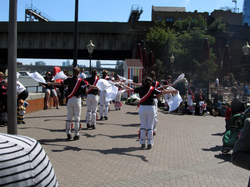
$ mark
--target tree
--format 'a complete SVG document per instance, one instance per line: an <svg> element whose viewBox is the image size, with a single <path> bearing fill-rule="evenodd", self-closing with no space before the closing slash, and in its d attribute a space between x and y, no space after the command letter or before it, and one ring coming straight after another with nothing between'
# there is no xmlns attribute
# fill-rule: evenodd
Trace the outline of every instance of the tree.
<svg viewBox="0 0 250 187"><path fill-rule="evenodd" d="M226 32L226 23L222 23L222 18L218 18L216 19L214 20L216 21L212 22L212 23L208 28L209 31L212 32L222 33Z"/></svg>
<svg viewBox="0 0 250 187"><path fill-rule="evenodd" d="M158 58L155 62L155 63L150 69L150 71L154 71L156 75L156 77L159 81L164 78L164 76L166 73L166 69L163 65L162 60L161 62Z"/></svg>
<svg viewBox="0 0 250 187"><path fill-rule="evenodd" d="M214 75L213 77L215 70L216 72L217 67L216 63L214 61L210 60L205 61L204 63L200 63L194 60L195 67L196 71L194 76L193 79L194 80L209 81L209 80L214 78Z"/></svg>

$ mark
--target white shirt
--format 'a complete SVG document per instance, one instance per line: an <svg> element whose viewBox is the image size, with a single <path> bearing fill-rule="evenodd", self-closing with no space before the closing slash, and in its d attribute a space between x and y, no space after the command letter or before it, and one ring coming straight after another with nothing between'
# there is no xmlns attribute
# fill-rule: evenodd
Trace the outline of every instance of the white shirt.
<svg viewBox="0 0 250 187"><path fill-rule="evenodd" d="M24 91L25 90L27 89L18 81L16 81L16 86L17 86L16 90L17 88L17 93L18 95Z"/></svg>
<svg viewBox="0 0 250 187"><path fill-rule="evenodd" d="M86 77L87 76L83 73L80 73L79 78L81 79L85 79Z"/></svg>
<svg viewBox="0 0 250 187"><path fill-rule="evenodd" d="M220 79L216 78L215 82L218 86L219 84L219 80Z"/></svg>

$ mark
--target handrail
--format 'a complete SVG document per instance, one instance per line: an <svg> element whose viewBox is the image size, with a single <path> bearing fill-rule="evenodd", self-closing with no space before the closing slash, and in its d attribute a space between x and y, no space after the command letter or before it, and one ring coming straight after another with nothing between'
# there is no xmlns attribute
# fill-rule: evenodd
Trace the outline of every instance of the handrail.
<svg viewBox="0 0 250 187"><path fill-rule="evenodd" d="M26 4L25 7L25 9L32 10L34 12L35 12L46 19L46 20L51 21L55 21L55 20L43 12L33 5L30 5Z"/></svg>
<svg viewBox="0 0 250 187"><path fill-rule="evenodd" d="M32 86L25 86L28 91L29 91L29 88L31 88L35 87L36 89L35 93L39 93L38 92L39 87L43 87L42 86L36 85Z"/></svg>

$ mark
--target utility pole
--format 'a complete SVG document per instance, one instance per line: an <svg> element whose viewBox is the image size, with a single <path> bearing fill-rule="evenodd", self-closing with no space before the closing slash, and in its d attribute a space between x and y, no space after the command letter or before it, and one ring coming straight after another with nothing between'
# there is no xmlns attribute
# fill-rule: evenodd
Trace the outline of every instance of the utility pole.
<svg viewBox="0 0 250 187"><path fill-rule="evenodd" d="M7 130L8 134L17 134L17 100L16 83L16 79L17 61L16 63L17 55L17 4L17 0L10 0L9 3L9 16L8 37L8 86L7 93L8 97L7 99L7 103L8 109L7 107L8 119L8 128Z"/></svg>

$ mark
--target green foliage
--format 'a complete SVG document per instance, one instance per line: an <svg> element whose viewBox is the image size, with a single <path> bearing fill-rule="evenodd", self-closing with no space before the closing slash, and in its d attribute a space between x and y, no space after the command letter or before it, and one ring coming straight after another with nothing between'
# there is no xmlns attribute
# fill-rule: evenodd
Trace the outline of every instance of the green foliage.
<svg viewBox="0 0 250 187"><path fill-rule="evenodd" d="M155 71L156 77L159 81L164 78L164 74L166 73L166 69L163 65L162 60L161 62L158 58L155 62L155 63L150 69L150 71Z"/></svg>
<svg viewBox="0 0 250 187"><path fill-rule="evenodd" d="M214 78L214 75L213 77L215 70L216 72L217 67L216 63L214 61L210 60L205 61L204 63L200 63L194 60L195 67L196 71L194 76L193 79L194 80L209 81L209 80Z"/></svg>
<svg viewBox="0 0 250 187"><path fill-rule="evenodd" d="M211 32L224 33L226 30L226 23L222 23L222 18L217 18L208 28L209 31Z"/></svg>
<svg viewBox="0 0 250 187"><path fill-rule="evenodd" d="M168 68L169 71L172 66L170 60L171 55L173 54L175 58L173 65L173 69L178 72L178 71L190 74L192 76L197 76L196 74L200 75L200 71L203 71L202 67L203 69L208 63L210 70L209 68L210 77L213 77L213 73L216 71L212 68L216 67L214 62L216 58L213 52L211 47L215 42L215 38L208 34L208 28L206 20L201 16L199 16L199 19L192 20L191 16L187 19L181 21L177 21L173 24L174 30L167 27L164 21L159 22L155 22L154 27L150 28L150 32L146 35L146 40L151 41L148 45L149 49L154 52L155 59L157 59L162 63L162 67ZM204 38L208 38L210 49L210 61L199 66L197 63L201 61L201 56L204 42ZM220 32L224 32L225 28L225 24L222 24L220 19L216 19L214 23L209 26L209 31ZM203 77L209 80L206 76L200 76ZM199 69L198 73L196 68ZM156 77L160 77L159 75ZM157 70L154 71L157 72Z"/></svg>
<svg viewBox="0 0 250 187"><path fill-rule="evenodd" d="M189 31L194 29L196 28L200 28L200 30L205 31L207 30L207 23L205 19L201 16L199 16L199 19L194 19L193 21L191 17L190 17L187 19L181 21L177 21L173 24L175 31L180 33L185 31Z"/></svg>

